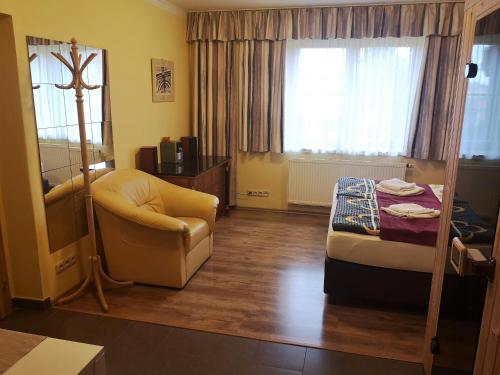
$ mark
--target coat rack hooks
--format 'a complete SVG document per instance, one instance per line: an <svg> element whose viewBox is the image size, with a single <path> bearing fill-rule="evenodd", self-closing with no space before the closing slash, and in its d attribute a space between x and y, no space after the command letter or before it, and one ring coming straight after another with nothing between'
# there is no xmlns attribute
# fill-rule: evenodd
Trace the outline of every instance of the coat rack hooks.
<svg viewBox="0 0 500 375"><path fill-rule="evenodd" d="M75 300L85 293L86 289L93 284L97 293L97 297L104 312L109 310L103 291L103 282L108 286L114 288L134 285L132 281L120 282L114 280L105 273L102 267L102 262L100 257L97 253L93 206L90 182L86 130L85 125L85 117L83 103L83 89L92 90L99 88L101 85L90 85L85 82L83 78L83 73L89 64L98 54L92 52L81 65L82 56L78 51L77 41L74 37L71 41L71 64L61 53L51 53L68 68L72 74L72 81L68 84L55 84L57 88L65 90L74 89L76 98L80 138L82 166L84 181L84 189L86 205L87 223L91 248L86 278L77 290L68 296L60 298L56 303L63 304Z"/></svg>

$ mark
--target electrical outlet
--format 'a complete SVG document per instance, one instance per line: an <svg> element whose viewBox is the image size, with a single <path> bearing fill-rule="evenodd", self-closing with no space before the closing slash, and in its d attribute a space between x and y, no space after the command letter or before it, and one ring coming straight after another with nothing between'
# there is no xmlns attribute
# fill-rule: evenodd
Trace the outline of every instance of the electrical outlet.
<svg viewBox="0 0 500 375"><path fill-rule="evenodd" d="M269 191L265 190L253 190L249 189L248 191L247 189L247 196L257 197L261 197L265 198L269 197L270 193Z"/></svg>
<svg viewBox="0 0 500 375"><path fill-rule="evenodd" d="M76 264L76 254L72 254L57 262L55 266L56 272L58 274L62 272L68 268Z"/></svg>

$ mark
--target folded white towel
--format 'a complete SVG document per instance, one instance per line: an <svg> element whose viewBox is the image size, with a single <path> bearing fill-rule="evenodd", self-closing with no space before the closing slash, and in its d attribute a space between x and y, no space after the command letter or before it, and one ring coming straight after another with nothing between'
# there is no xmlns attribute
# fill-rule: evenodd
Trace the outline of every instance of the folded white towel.
<svg viewBox="0 0 500 375"><path fill-rule="evenodd" d="M408 190L414 189L417 185L414 183L410 183L397 178L387 180L383 180L379 182L380 183L378 184L386 189L395 191Z"/></svg>
<svg viewBox="0 0 500 375"><path fill-rule="evenodd" d="M417 186L416 186L412 189L411 189L396 191L384 188L384 187L379 184L376 185L376 190L382 192L394 195L401 196L410 196L422 194L425 190L424 188Z"/></svg>
<svg viewBox="0 0 500 375"><path fill-rule="evenodd" d="M391 215L399 217L418 218L432 218L439 217L441 211L430 208L426 208L417 204L411 203L404 203L402 204L395 204L388 207L381 207L381 209Z"/></svg>
<svg viewBox="0 0 500 375"><path fill-rule="evenodd" d="M442 201L444 186L439 184L432 184L428 185L430 186L434 194L441 203Z"/></svg>
<svg viewBox="0 0 500 375"><path fill-rule="evenodd" d="M388 207L389 209L403 213L415 213L419 214L424 213L433 213L435 210L431 208L427 208L415 203L398 203L400 204L395 204L391 205Z"/></svg>

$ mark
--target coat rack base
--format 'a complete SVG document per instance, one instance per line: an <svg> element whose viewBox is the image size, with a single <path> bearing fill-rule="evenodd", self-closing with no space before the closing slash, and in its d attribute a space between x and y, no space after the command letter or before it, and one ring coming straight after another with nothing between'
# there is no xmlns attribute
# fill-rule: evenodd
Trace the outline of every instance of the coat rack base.
<svg viewBox="0 0 500 375"><path fill-rule="evenodd" d="M87 275L85 279L77 290L69 295L61 298L56 301L56 305L61 305L73 301L83 295L88 289L93 287L95 290L97 298L104 312L109 312L109 307L106 301L103 291L105 289L114 289L124 287L129 287L135 284L131 281L121 282L113 279L104 272L101 259L99 255L91 255L88 259L88 268Z"/></svg>

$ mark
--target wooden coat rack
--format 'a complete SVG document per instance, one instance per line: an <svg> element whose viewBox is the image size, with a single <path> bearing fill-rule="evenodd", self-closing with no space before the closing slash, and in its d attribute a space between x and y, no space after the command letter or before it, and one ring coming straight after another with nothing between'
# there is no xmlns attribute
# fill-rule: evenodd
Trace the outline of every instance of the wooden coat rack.
<svg viewBox="0 0 500 375"><path fill-rule="evenodd" d="M91 190L89 174L89 168L85 119L83 101L83 89L92 90L99 88L101 85L88 85L83 79L83 73L87 66L97 55L96 53L91 53L81 65L82 56L78 51L77 42L74 37L71 41L71 64L59 53L52 52L52 54L66 66L72 72L72 79L71 83L64 85L55 84L57 88L65 90L74 89L76 98L79 127L82 165L88 229L91 247L91 251L88 261L88 266L87 275L85 279L78 289L73 293L65 297L60 298L56 303L63 304L72 301L83 295L87 288L93 285L96 291L97 297L104 312L108 311L109 307L106 301L103 290L103 283L112 288L129 286L133 285L133 282L119 282L106 275L102 267L102 262L100 257L97 253L96 240L96 235L94 223L94 215Z"/></svg>

